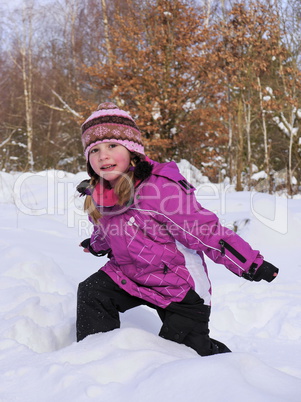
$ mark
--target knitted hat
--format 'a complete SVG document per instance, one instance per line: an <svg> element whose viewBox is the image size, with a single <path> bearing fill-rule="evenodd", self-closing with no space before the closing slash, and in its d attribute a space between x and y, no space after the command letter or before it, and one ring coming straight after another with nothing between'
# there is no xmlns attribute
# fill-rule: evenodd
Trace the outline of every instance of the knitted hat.
<svg viewBox="0 0 301 402"><path fill-rule="evenodd" d="M88 161L89 155L89 150L97 144L105 142L116 142L122 145L132 152L145 156L144 149L141 138L141 133L132 117L123 110L119 109L115 104L108 102L99 105L97 109L82 125L82 141L86 158Z"/></svg>

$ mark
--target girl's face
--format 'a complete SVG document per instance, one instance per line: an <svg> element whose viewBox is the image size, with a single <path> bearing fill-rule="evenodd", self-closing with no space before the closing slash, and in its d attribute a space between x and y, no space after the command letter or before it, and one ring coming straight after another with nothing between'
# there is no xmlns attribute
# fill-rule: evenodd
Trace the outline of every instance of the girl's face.
<svg viewBox="0 0 301 402"><path fill-rule="evenodd" d="M111 142L104 142L96 145L90 149L89 154L89 161L92 168L97 175L106 180L109 181L111 186L114 187L115 183L119 178L121 174L126 172L130 165L130 152L123 146L117 143Z"/></svg>

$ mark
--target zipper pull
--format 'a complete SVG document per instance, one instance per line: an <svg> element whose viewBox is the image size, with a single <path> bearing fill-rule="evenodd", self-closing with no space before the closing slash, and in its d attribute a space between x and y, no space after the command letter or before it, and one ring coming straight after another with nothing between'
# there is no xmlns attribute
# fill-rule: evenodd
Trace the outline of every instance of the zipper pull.
<svg viewBox="0 0 301 402"><path fill-rule="evenodd" d="M219 243L221 246L221 255L224 256L225 256L225 244L223 240L220 240Z"/></svg>

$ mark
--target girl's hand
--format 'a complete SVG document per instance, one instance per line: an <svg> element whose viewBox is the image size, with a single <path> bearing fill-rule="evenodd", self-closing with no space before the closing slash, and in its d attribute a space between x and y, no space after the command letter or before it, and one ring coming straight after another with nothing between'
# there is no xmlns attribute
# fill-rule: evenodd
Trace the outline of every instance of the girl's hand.
<svg viewBox="0 0 301 402"><path fill-rule="evenodd" d="M249 275L243 276L245 279L258 282L262 280L269 282L273 281L277 276L279 271L279 269L272 264L264 260L262 264L257 270L254 274Z"/></svg>
<svg viewBox="0 0 301 402"><path fill-rule="evenodd" d="M263 263L258 269L254 276L254 281L257 281L264 280L268 282L270 282L276 278L278 274L279 270L279 269L272 264L264 260Z"/></svg>
<svg viewBox="0 0 301 402"><path fill-rule="evenodd" d="M107 255L108 255L109 258L111 258L111 249L103 250L101 250L97 252L96 253L90 245L90 238L88 238L84 240L79 244L79 246L84 248L83 249L84 252L93 254L94 256L101 257Z"/></svg>
<svg viewBox="0 0 301 402"><path fill-rule="evenodd" d="M87 248L83 248L83 252L90 253L90 252ZM79 245L80 247L84 247L80 244Z"/></svg>
<svg viewBox="0 0 301 402"><path fill-rule="evenodd" d="M89 238L84 240L78 245L81 247L83 247L83 251L87 253L90 253L90 240Z"/></svg>

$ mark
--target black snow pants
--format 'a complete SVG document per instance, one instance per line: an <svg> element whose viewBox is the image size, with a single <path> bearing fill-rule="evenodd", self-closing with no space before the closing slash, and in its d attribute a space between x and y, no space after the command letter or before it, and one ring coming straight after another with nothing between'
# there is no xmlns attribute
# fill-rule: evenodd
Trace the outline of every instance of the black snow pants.
<svg viewBox="0 0 301 402"><path fill-rule="evenodd" d="M79 284L78 291L76 331L77 329L77 341L80 341L90 334L94 334L100 332L106 332L120 327L120 322L119 313L141 305L146 305L157 310L157 312L163 324L160 331L159 335L163 338L187 345L195 350L200 356L206 356L230 351L224 344L209 337L209 330L208 326L210 313L210 307L205 305L202 300L195 291L190 290L181 302L173 302L164 309L147 302L142 299L133 296L122 289L104 272L100 270Z"/></svg>

